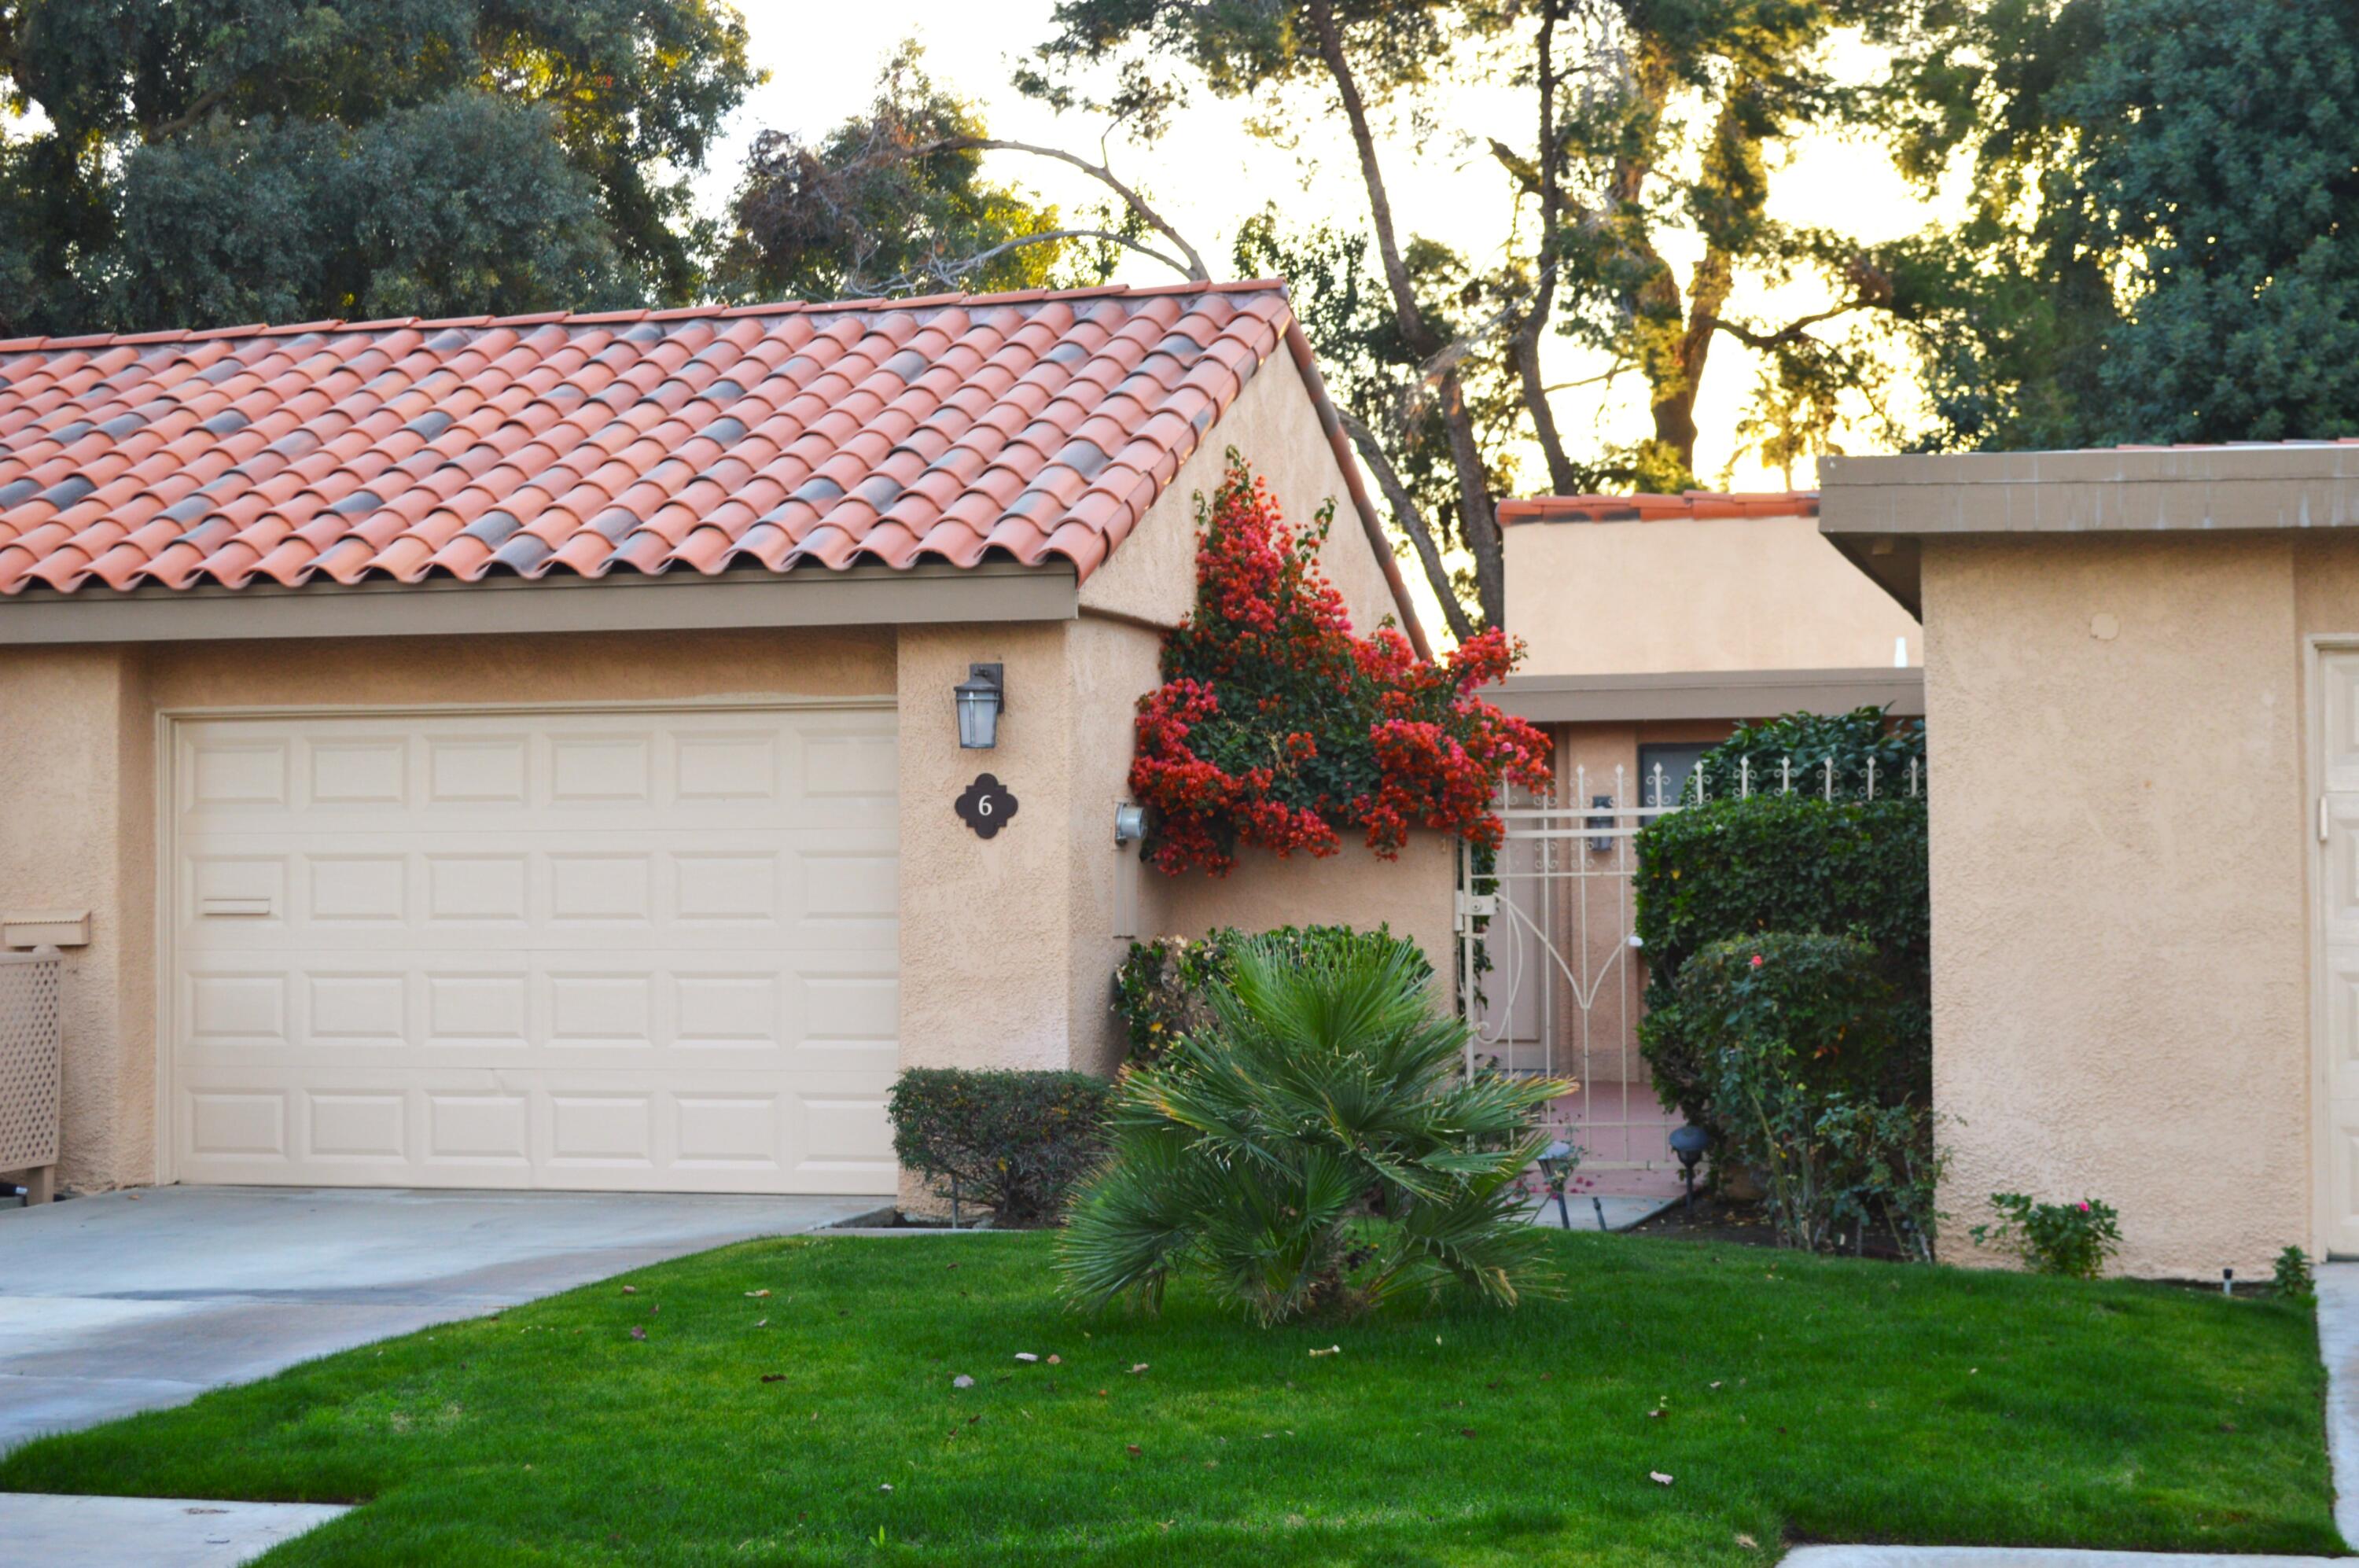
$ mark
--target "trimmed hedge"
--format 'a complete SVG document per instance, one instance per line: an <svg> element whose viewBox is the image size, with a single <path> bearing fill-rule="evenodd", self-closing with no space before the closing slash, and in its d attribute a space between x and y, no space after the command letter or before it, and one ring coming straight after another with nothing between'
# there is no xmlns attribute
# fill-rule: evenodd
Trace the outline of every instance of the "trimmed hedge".
<svg viewBox="0 0 2359 1568"><path fill-rule="evenodd" d="M1664 815L1637 836L1636 929L1649 976L1639 1040L1662 1098L1697 1125L1709 1125L1703 1055L1714 1045L1709 1030L1687 1016L1676 986L1680 969L1709 942L1771 931L1851 935L1868 942L1895 996L1894 1048L1877 1095L1886 1101L1930 1096L1930 906L1926 805L1922 800L1827 800L1798 795L1712 800Z"/></svg>
<svg viewBox="0 0 2359 1568"><path fill-rule="evenodd" d="M1882 1101L1893 1049L1894 994L1875 948L1851 936L1770 931L1709 943L1684 964L1676 982L1680 1010L1698 1038L1711 1042L1700 1062L1709 1116L1720 1140L1718 1157L1760 1173L1770 1217L1782 1245L1822 1251L1847 1231L1863 1247L1868 1226L1884 1225L1909 1256L1930 1259L1940 1167L1930 1119L1916 1103Z"/></svg>
<svg viewBox="0 0 2359 1568"><path fill-rule="evenodd" d="M1782 1070L1812 1091L1874 1091L1880 1083L1895 1042L1896 997L1873 946L1854 937L1767 931L1709 943L1682 966L1677 984L1678 1005L1689 1025L1718 1044L1703 1063L1708 1091L1724 1099L1733 1056L1775 1051L1786 1060Z"/></svg>
<svg viewBox="0 0 2359 1568"><path fill-rule="evenodd" d="M1058 1224L1073 1188L1103 1157L1107 1144L1104 1126L1114 1085L1084 1073L1067 1072L917 1068L905 1071L890 1091L887 1111L895 1130L894 1148L902 1165L936 1182L956 1181L959 1201L991 1208L995 1225L1014 1229Z"/></svg>
<svg viewBox="0 0 2359 1568"><path fill-rule="evenodd" d="M1237 951L1249 941L1274 943L1296 962L1328 957L1365 943L1397 944L1410 951L1422 981L1432 977L1431 963L1414 943L1392 937L1386 924L1371 934L1344 926L1288 926L1250 935L1233 927L1217 928L1198 940L1175 936L1134 942L1114 975L1114 1009L1124 1020L1131 1061L1143 1064L1154 1062L1179 1039L1212 1022L1210 996L1212 987L1230 977Z"/></svg>

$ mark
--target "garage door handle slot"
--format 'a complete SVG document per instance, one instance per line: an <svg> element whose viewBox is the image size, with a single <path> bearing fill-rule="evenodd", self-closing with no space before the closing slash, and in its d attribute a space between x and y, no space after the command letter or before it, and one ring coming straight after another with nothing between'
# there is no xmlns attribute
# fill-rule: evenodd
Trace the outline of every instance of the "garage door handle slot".
<svg viewBox="0 0 2359 1568"><path fill-rule="evenodd" d="M201 898L199 906L199 915L208 918L245 918L268 917L272 912L272 901L266 898L228 898L216 897Z"/></svg>

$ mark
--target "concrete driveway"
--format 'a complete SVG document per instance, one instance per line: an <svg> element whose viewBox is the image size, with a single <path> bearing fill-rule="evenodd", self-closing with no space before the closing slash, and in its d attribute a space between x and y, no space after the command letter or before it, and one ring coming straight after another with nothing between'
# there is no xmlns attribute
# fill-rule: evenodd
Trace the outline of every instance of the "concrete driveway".
<svg viewBox="0 0 2359 1568"><path fill-rule="evenodd" d="M752 1237L811 1230L874 1211L889 1199L172 1187L112 1193L0 1214L0 1453L43 1433L87 1426L137 1410L182 1404L212 1387L251 1380L307 1359L434 1323L486 1312L655 1262Z"/></svg>

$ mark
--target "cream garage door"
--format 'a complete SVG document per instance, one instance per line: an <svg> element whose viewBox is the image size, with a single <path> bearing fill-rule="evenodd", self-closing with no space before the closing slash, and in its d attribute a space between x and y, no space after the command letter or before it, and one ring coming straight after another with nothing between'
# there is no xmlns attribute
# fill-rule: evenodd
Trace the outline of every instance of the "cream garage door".
<svg viewBox="0 0 2359 1568"><path fill-rule="evenodd" d="M897 1065L897 736L889 710L730 710L183 720L173 726L168 921L173 980L165 1001L168 1112L178 1179L188 1181L886 1194L897 1181L883 1101Z"/></svg>

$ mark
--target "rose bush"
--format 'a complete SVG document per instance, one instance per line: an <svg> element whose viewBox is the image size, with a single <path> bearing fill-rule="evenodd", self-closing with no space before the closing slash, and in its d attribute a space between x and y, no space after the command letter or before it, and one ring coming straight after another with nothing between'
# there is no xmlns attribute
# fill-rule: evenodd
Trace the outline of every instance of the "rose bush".
<svg viewBox="0 0 2359 1568"><path fill-rule="evenodd" d="M1232 450L1223 485L1200 512L1197 608L1165 639L1161 686L1140 701L1130 789L1152 813L1147 858L1165 871L1226 873L1242 845L1321 856L1337 853L1343 831L1357 832L1378 855L1396 856L1416 826L1495 846L1503 833L1493 806L1503 783L1546 789L1548 738L1473 694L1511 670L1522 650L1497 629L1476 635L1441 662L1421 659L1389 622L1367 638L1354 635L1342 597L1317 564L1333 515L1331 502L1310 530L1289 528L1266 489Z"/></svg>

